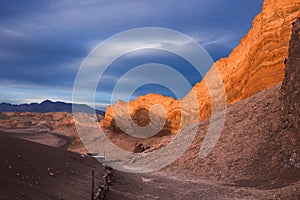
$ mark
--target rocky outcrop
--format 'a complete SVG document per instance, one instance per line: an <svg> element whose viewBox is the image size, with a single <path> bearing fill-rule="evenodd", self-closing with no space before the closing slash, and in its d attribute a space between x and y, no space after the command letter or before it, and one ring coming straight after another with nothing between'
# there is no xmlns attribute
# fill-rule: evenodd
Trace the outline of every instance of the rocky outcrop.
<svg viewBox="0 0 300 200"><path fill-rule="evenodd" d="M295 23L294 23L292 35L290 43L288 60L287 58L286 63L285 77L282 86L282 92L283 98L282 96L283 103L284 121L283 123L289 127L299 130L300 126L300 75L299 77L300 71L300 19L299 17Z"/></svg>
<svg viewBox="0 0 300 200"><path fill-rule="evenodd" d="M178 123L173 123L180 121L180 117L181 113L179 104L180 102L170 97L166 97L161 95L155 94L150 94L138 97L136 100L127 102L118 101L113 107L109 106L106 111L105 119L103 121L103 126L106 128L112 128L115 132L126 131L123 129L130 129L134 126L133 122L139 126L143 127L147 126L151 121L153 124L153 126L157 125L161 123L161 119L164 119L163 115L166 114L167 118L164 125L162 132L167 133L172 132L176 132L179 126ZM167 113L161 113L157 110L151 112L151 107L157 104L163 106ZM129 112L132 120L123 120L128 112ZM154 114L151 120L150 116L152 112ZM115 120L119 119L117 123Z"/></svg>
<svg viewBox="0 0 300 200"><path fill-rule="evenodd" d="M163 130L168 131L175 132L181 127L197 122L198 118L205 119L211 115L211 95L208 88L207 82L214 78L216 68L220 73L225 87L227 104L231 104L237 102L272 86L282 81L284 76L284 68L285 70L284 60L288 55L288 48L292 27L292 23L300 14L300 0L285 0L281 1L271 0L265 0L263 5L262 12L254 19L252 28L246 36L241 41L239 46L234 49L228 58L218 60L202 81L195 85L191 92L180 101L172 100L166 101L166 98L159 95L155 95L140 97L136 100L128 103L129 114L133 119L144 118L143 112L137 112L140 108L148 110L149 106L155 102L161 104L165 107L167 112L166 123ZM112 109L115 105L111 107L108 107L103 124L105 128L110 128L117 130ZM197 96L200 113L196 113L190 112L195 110L192 105L190 110L182 110L181 104L190 104L187 103L194 92ZM115 115L122 116L127 109L121 109L121 110L114 113ZM181 119L182 115L188 116L188 123L182 123ZM123 102L124 108L127 104ZM146 99L142 103L141 99Z"/></svg>

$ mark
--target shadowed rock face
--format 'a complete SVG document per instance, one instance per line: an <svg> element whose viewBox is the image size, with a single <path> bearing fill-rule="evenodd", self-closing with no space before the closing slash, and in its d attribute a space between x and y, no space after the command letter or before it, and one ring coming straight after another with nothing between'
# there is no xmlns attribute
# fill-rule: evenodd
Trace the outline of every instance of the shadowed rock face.
<svg viewBox="0 0 300 200"><path fill-rule="evenodd" d="M167 112L166 119L168 122L164 127L165 131L176 132L182 126L186 126L195 122L200 119L205 119L211 115L211 96L208 90L207 81L214 78L215 74L212 71L218 69L223 80L226 93L226 100L228 105L239 101L270 87L282 81L283 80L285 67L284 60L288 55L288 49L292 24L300 14L300 0L284 0L280 1L272 0L265 0L263 6L262 12L254 19L252 28L248 33L241 41L239 46L234 49L228 58L223 58L216 62L214 66L206 75L202 81L196 84L190 93L180 101L172 100L166 101L166 99L160 95L151 95L151 98L146 97L139 97L147 100L142 102L138 99L129 103L129 112L132 118L138 118L142 116L135 116L136 111L142 107L146 109L155 102L164 105ZM190 96L194 91L197 96L199 112L194 113L190 112L194 110L192 104L190 110L185 110L181 112L180 104L189 100ZM104 120L104 127L115 129L114 118L111 107L108 107ZM182 114L189 117L188 119L189 123L180 124ZM120 111L117 115L124 115ZM221 85L215 85L216 89Z"/></svg>
<svg viewBox="0 0 300 200"><path fill-rule="evenodd" d="M299 77L300 71L300 19L299 17L295 23L294 23L292 35L290 43L289 52L289 56L286 62L286 71L284 80L282 85L283 97L283 110L285 118L285 122L292 128L299 130L300 126L300 75Z"/></svg>

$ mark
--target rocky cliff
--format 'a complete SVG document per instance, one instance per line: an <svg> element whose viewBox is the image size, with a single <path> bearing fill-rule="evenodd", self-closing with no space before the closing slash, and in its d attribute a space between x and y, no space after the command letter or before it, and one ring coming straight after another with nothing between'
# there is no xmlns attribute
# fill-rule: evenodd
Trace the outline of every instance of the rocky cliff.
<svg viewBox="0 0 300 200"><path fill-rule="evenodd" d="M289 49L288 58L285 62L286 68L283 82L243 100L228 106L225 124L217 144L205 158L199 158L198 155L210 122L209 120L203 120L197 128L198 132L194 141L188 150L175 162L165 169L169 172L177 175L179 174L188 175L193 178L210 179L232 182L236 185L240 185L264 189L285 187L290 184L300 186L300 137L299 133L300 123L300 79L298 75L300 68L300 18L294 23ZM286 192L293 196L288 195L284 192L277 197L267 198L268 199L299 199L299 193L293 187Z"/></svg>
<svg viewBox="0 0 300 200"><path fill-rule="evenodd" d="M286 126L294 129L299 130L300 126L300 79L299 75L300 71L300 17L294 24L293 29L292 36L289 49L289 56L286 62L285 77L282 86L282 90L283 110L284 122Z"/></svg>
<svg viewBox="0 0 300 200"><path fill-rule="evenodd" d="M220 73L225 87L227 104L231 104L239 101L270 87L283 80L285 67L284 61L288 54L288 48L292 27L292 23L300 14L300 0L285 0L281 1L271 0L265 0L263 4L262 12L254 19L252 28L248 33L241 41L239 46L234 49L228 58L224 58L217 61L201 82L197 83L189 94L181 100L177 101L173 99L166 101L166 97L159 95L155 95L140 97L135 101L123 104L124 108L129 104L129 109L130 116L134 119L138 119L147 118L147 112L136 112L140 109L148 110L149 107L155 103L162 104L166 109L166 124L162 130L169 132L175 132L182 126L197 122L198 118L205 119L211 115L211 98L207 83L214 78L216 68ZM103 124L105 128L111 128L116 130L117 125L115 122L112 108L117 106L112 106L107 109ZM200 113L192 113L194 104L190 110L183 110L180 106L184 104L190 104L189 99L194 91L197 96ZM188 116L188 123L182 123L181 120L182 115ZM120 116L124 115L123 111L119 111L116 109L114 114ZM136 120L139 125L143 125Z"/></svg>

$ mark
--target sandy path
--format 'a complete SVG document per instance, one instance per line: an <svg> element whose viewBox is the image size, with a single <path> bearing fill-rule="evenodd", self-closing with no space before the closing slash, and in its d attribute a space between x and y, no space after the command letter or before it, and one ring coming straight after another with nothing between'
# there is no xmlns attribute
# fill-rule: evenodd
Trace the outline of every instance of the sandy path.
<svg viewBox="0 0 300 200"><path fill-rule="evenodd" d="M118 177L114 179L111 191L107 194L107 200L128 199L136 200L143 199L153 199L176 200L189 200L193 199L197 200L204 199L249 199L253 198L250 191L246 188L240 188L232 187L210 182L206 182L182 180L172 177L167 176L161 173L141 174L130 174L119 172L115 172L114 176Z"/></svg>

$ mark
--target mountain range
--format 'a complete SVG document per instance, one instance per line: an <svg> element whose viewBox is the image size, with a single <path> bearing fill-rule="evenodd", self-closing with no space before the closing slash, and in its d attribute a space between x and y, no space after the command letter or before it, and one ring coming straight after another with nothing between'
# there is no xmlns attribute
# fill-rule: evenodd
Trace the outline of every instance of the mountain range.
<svg viewBox="0 0 300 200"><path fill-rule="evenodd" d="M42 112L40 113L47 112L66 112L70 113L74 110L76 112L90 113L94 113L96 111L96 113L104 116L105 112L100 110L95 110L85 104L76 104L61 102L60 101L54 102L50 100L46 100L40 103L21 104L17 105L18 104L2 103L0 105L0 112Z"/></svg>

